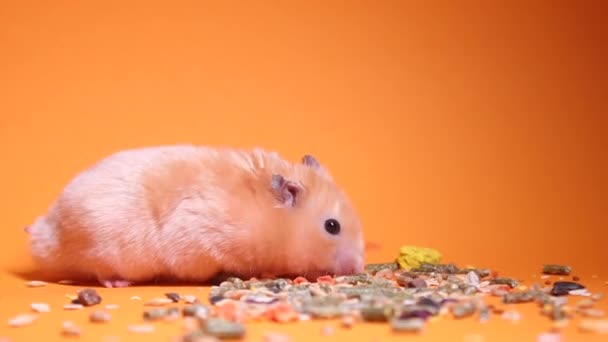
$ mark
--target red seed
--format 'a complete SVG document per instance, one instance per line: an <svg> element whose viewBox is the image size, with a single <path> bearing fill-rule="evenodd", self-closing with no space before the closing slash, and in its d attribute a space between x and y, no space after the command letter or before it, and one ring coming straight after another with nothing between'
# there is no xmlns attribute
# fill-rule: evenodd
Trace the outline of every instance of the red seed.
<svg viewBox="0 0 608 342"><path fill-rule="evenodd" d="M293 282L296 285L307 282L309 281L305 278L301 276L299 276L295 278Z"/></svg>
<svg viewBox="0 0 608 342"><path fill-rule="evenodd" d="M317 278L317 283L324 283L332 285L335 284L335 279L332 277L328 275L324 275Z"/></svg>

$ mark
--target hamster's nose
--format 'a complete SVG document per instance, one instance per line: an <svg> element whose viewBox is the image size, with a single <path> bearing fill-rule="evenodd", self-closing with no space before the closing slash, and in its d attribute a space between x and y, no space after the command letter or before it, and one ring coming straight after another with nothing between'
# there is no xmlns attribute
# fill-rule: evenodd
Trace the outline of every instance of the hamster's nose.
<svg viewBox="0 0 608 342"><path fill-rule="evenodd" d="M337 272L341 274L348 274L359 273L363 272L364 268L364 264L362 256L355 253L344 251L338 252L337 260L337 264L338 268Z"/></svg>

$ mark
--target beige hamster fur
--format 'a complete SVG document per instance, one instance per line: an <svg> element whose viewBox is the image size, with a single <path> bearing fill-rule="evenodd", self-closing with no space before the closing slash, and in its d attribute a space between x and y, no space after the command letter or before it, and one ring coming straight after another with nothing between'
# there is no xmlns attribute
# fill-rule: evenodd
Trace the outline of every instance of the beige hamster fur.
<svg viewBox="0 0 608 342"><path fill-rule="evenodd" d="M172 145L129 149L110 155L79 174L67 185L45 215L39 217L26 230L29 234L31 255L41 268L74 279L93 279L108 287L124 287L161 278L176 280L203 282L222 272L246 278L267 275L300 275L315 277L324 274L348 274L364 271L364 243L361 222L345 192L337 186L328 172L313 156L305 155L299 163L289 163L276 153L257 149L247 150L188 145Z"/></svg>

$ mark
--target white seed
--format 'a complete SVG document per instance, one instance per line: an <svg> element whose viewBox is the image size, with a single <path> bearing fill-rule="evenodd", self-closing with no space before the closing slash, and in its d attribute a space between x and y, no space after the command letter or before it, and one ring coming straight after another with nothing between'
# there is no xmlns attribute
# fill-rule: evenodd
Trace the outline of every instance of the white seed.
<svg viewBox="0 0 608 342"><path fill-rule="evenodd" d="M476 272L471 271L465 275L464 280L465 284L467 284L473 286L479 286L480 281L479 277Z"/></svg>
<svg viewBox="0 0 608 342"><path fill-rule="evenodd" d="M81 304L77 304L71 303L70 304L66 304L62 307L66 310L80 310L84 308L85 307Z"/></svg>
<svg viewBox="0 0 608 342"><path fill-rule="evenodd" d="M558 333L542 333L537 336L537 342L561 342L562 340L561 335Z"/></svg>
<svg viewBox="0 0 608 342"><path fill-rule="evenodd" d="M189 304L193 304L197 302L198 300L196 296L192 295L185 295L181 296L181 298L185 303Z"/></svg>
<svg viewBox="0 0 608 342"><path fill-rule="evenodd" d="M601 309L589 308L585 309L583 309L579 310L579 314L583 315L582 316L594 318L601 318L605 316L605 311Z"/></svg>
<svg viewBox="0 0 608 342"><path fill-rule="evenodd" d="M515 322L520 320L521 319L521 315L519 312L515 311L505 311L501 316L501 318Z"/></svg>
<svg viewBox="0 0 608 342"><path fill-rule="evenodd" d="M129 299L134 300L138 301L141 300L141 297L137 296L133 296Z"/></svg>
<svg viewBox="0 0 608 342"><path fill-rule="evenodd" d="M548 275L542 275L541 274L540 279L548 279L551 277Z"/></svg>
<svg viewBox="0 0 608 342"><path fill-rule="evenodd" d="M332 335L334 332L334 328L332 326L328 325L327 325L322 328L321 333L322 335L327 336Z"/></svg>
<svg viewBox="0 0 608 342"><path fill-rule="evenodd" d="M47 283L43 281L34 280L32 281L27 282L27 286L30 287L43 287L47 285Z"/></svg>
<svg viewBox="0 0 608 342"><path fill-rule="evenodd" d="M31 303L30 308L36 312L41 313L45 313L50 311L50 307L48 304L44 303Z"/></svg>
<svg viewBox="0 0 608 342"><path fill-rule="evenodd" d="M37 318L37 316L33 314L21 314L9 319L8 322L9 326L14 327L18 327L30 325L34 323L34 322Z"/></svg>
<svg viewBox="0 0 608 342"><path fill-rule="evenodd" d="M593 320L585 319L587 320L582 320L579 325L579 329L582 331L589 332L593 332L597 333L608 334L608 320Z"/></svg>
<svg viewBox="0 0 608 342"><path fill-rule="evenodd" d="M134 333L151 333L155 331L155 329L154 325L148 324L134 324L128 326L128 331Z"/></svg>
<svg viewBox="0 0 608 342"><path fill-rule="evenodd" d="M71 336L77 336L81 335L81 329L77 326L71 321L64 321L62 324L62 332L64 335Z"/></svg>
<svg viewBox="0 0 608 342"><path fill-rule="evenodd" d="M107 304L105 307L106 309L111 310L118 309L119 307L119 305L117 304Z"/></svg>
<svg viewBox="0 0 608 342"><path fill-rule="evenodd" d="M266 332L262 337L264 342L290 342L291 340L292 339L288 336L280 333L274 332Z"/></svg>
<svg viewBox="0 0 608 342"><path fill-rule="evenodd" d="M89 315L89 319L91 322L100 323L104 323L110 321L111 317L111 315L104 311L98 310L93 312Z"/></svg>

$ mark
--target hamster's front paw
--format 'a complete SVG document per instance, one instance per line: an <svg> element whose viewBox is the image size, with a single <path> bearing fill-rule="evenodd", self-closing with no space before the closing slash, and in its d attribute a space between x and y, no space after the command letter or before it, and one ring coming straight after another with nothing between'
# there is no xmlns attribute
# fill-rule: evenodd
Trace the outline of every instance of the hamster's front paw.
<svg viewBox="0 0 608 342"><path fill-rule="evenodd" d="M108 288L121 288L128 287L133 284L131 283L133 282L122 280L100 280L100 283L104 286Z"/></svg>

